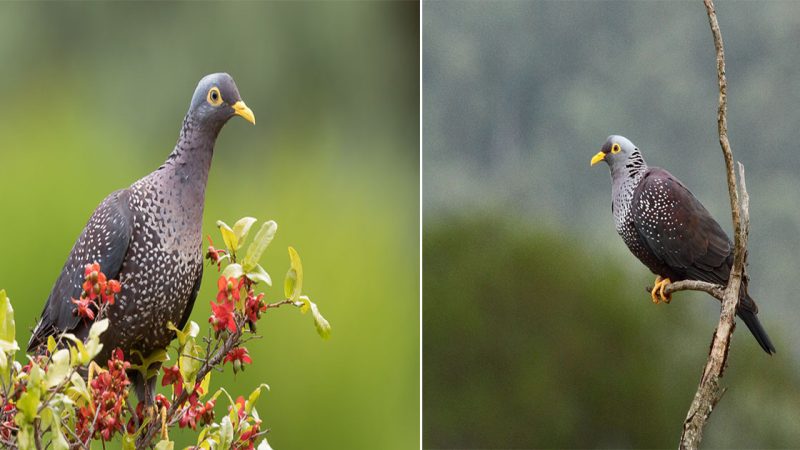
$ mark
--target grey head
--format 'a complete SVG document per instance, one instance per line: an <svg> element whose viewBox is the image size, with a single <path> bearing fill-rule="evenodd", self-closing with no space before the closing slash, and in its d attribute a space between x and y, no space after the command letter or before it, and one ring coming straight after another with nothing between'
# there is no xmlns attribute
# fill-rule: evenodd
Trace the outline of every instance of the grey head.
<svg viewBox="0 0 800 450"><path fill-rule="evenodd" d="M592 166L602 161L606 162L610 168L612 179L616 180L623 177L632 178L648 168L638 148L628 139L619 135L611 135L607 139L600 151L592 158L591 163Z"/></svg>
<svg viewBox="0 0 800 450"><path fill-rule="evenodd" d="M255 118L253 113L242 100L235 83L231 76L226 73L214 73L201 78L193 95L188 114L189 118L200 127L211 130L218 133L227 121L235 115L239 115L255 125Z"/></svg>

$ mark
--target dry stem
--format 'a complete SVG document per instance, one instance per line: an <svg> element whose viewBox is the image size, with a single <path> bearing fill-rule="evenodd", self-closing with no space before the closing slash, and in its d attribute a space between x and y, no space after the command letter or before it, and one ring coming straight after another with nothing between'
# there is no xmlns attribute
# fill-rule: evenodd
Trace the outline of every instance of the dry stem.
<svg viewBox="0 0 800 450"><path fill-rule="evenodd" d="M710 353L694 398L684 422L680 442L680 449L697 449L702 438L703 430L712 411L720 399L724 391L720 386L719 379L722 377L730 344L730 338L734 328L734 317L742 281L749 227L749 200L744 179L744 167L739 163L740 178L742 182L742 201L740 205L736 184L732 153L727 135L726 111L727 107L727 86L723 43L714 5L712 0L703 0L707 13L716 51L717 71L719 90L718 127L719 140L725 160L731 211L735 235L734 262L728 283L723 292L720 319L714 334Z"/></svg>

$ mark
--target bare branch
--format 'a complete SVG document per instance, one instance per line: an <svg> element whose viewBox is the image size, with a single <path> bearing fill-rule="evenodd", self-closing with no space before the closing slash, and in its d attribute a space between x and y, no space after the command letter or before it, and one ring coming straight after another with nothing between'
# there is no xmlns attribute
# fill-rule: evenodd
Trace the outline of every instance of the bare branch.
<svg viewBox="0 0 800 450"><path fill-rule="evenodd" d="M691 290L704 292L715 298L721 302L723 299L725 287L720 285L696 280L682 280L665 285L664 294L669 295L676 292ZM652 292L653 288L652 286L650 287L646 287L645 290L648 293Z"/></svg>
<svg viewBox="0 0 800 450"><path fill-rule="evenodd" d="M742 282L744 265L747 252L747 240L749 228L749 198L746 192L743 166L739 164L740 178L742 182L742 203L740 204L736 183L732 153L727 135L727 85L725 70L724 48L713 0L703 0L707 13L716 51L717 73L719 89L718 126L719 141L725 159L727 180L732 218L735 236L734 261L728 283L723 293L720 317L713 339L710 353L694 398L683 425L680 443L680 449L697 449L702 438L704 427L712 411L721 398L724 391L720 386L719 380L723 375L730 343L730 338L735 326L734 317Z"/></svg>

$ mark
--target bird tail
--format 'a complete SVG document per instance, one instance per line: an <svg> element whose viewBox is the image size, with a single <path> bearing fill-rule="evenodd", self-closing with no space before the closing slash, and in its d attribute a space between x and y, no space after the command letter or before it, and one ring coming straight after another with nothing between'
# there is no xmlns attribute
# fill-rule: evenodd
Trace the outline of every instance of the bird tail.
<svg viewBox="0 0 800 450"><path fill-rule="evenodd" d="M748 328L764 351L770 354L777 353L768 335L757 317L757 308L752 298L747 294L741 298L737 311L737 314L742 320Z"/></svg>

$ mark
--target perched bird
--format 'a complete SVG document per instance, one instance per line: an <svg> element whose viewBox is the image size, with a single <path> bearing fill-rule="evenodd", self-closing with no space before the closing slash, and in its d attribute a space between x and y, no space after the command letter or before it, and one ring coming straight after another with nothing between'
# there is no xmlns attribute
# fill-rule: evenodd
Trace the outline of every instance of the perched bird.
<svg viewBox="0 0 800 450"><path fill-rule="evenodd" d="M671 282L683 280L697 280L727 286L733 262L733 246L727 235L706 209L681 182L666 170L647 166L638 148L624 136L611 135L600 150L591 160L592 166L604 160L610 168L612 183L612 211L617 231L633 254L657 276L651 296L654 303L669 302L670 297L664 295L664 288ZM758 308L748 293L746 280L743 284L736 313L742 319L763 349L770 354L775 353L775 348L757 317Z"/></svg>
<svg viewBox="0 0 800 450"><path fill-rule="evenodd" d="M236 114L255 124L254 114L243 102L233 79L226 72L204 76L199 82L182 125L177 143L163 166L126 188L113 192L100 203L75 243L48 298L28 346L28 352L40 351L48 337L67 332L85 339L91 324L85 318L77 317L73 300L81 296L85 265L97 262L109 280L115 279L121 283L121 290L107 310L110 326L100 338L104 348L95 360L101 365L106 363L115 348L121 348L128 358L137 351L146 356L169 345L175 334L166 327L170 321L182 329L188 320L201 283L203 267L201 228L206 186L217 136L227 121ZM154 394L155 379L143 380L137 372L130 373L140 401Z"/></svg>

